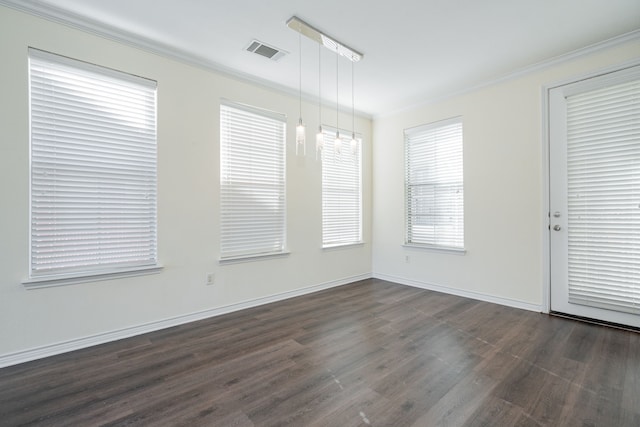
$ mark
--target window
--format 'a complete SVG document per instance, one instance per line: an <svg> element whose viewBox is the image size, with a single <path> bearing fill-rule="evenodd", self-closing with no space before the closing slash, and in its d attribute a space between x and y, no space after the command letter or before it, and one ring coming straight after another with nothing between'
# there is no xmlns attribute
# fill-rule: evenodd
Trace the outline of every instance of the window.
<svg viewBox="0 0 640 427"><path fill-rule="evenodd" d="M156 116L156 83L148 80L40 51L29 49L31 152L30 208L31 212L30 247L30 281L61 279L113 273L157 267Z"/></svg>
<svg viewBox="0 0 640 427"><path fill-rule="evenodd" d="M286 127L284 115L232 103L223 103L220 108L221 133L220 137L221 161L220 195L221 223L221 260L228 259L277 254L285 252L286 233L285 220L285 143Z"/></svg>
<svg viewBox="0 0 640 427"><path fill-rule="evenodd" d="M405 186L406 208L406 244L453 250L464 250L463 146L462 118L455 118L411 129L405 131L405 151L406 171Z"/></svg>
<svg viewBox="0 0 640 427"><path fill-rule="evenodd" d="M351 138L342 133L342 143L340 153L336 152L334 143L336 131L323 127L324 137L324 143L322 169L322 226L323 246L327 247L361 243L362 239L362 208L361 185L361 140L356 138L357 144L351 147Z"/></svg>

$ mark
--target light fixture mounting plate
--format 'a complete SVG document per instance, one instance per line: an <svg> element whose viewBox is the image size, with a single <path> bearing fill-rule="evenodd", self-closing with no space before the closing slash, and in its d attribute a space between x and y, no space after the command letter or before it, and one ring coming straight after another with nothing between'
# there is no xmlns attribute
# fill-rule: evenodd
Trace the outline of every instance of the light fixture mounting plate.
<svg viewBox="0 0 640 427"><path fill-rule="evenodd" d="M340 42L305 22L296 16L292 16L286 23L288 27L299 33L324 46L330 50L338 53L353 62L358 62L363 58L363 54Z"/></svg>

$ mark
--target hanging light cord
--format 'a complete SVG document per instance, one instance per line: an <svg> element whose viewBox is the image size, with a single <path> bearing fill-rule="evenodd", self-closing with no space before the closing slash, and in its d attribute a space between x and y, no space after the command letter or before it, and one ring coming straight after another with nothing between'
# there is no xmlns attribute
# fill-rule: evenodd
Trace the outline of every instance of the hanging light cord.
<svg viewBox="0 0 640 427"><path fill-rule="evenodd" d="M321 83L321 46L318 42L318 68L319 72L318 77L318 100L319 124L319 128L320 130L322 126L321 121L321 117L322 111L321 113L322 104L321 93L322 95L321 88L322 88Z"/></svg>
<svg viewBox="0 0 640 427"><path fill-rule="evenodd" d="M354 63L352 60L351 64L352 78L351 86L352 84L352 125L353 139L355 139L355 116L354 95Z"/></svg>
<svg viewBox="0 0 640 427"><path fill-rule="evenodd" d="M339 87L338 83L339 69L338 65L339 63L339 56L337 48L336 49L336 140L339 136L339 127L338 122L339 124Z"/></svg>
<svg viewBox="0 0 640 427"><path fill-rule="evenodd" d="M301 112L302 108L301 99L301 94L302 90L301 83L301 70L302 64L301 43L301 33L299 33L299 114L300 122L301 124L302 117Z"/></svg>

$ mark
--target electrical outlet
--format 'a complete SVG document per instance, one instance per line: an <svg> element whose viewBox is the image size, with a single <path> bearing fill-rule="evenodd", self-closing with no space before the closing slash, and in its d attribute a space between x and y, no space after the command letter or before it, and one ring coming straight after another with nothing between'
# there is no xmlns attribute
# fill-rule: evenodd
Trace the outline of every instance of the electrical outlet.
<svg viewBox="0 0 640 427"><path fill-rule="evenodd" d="M410 263L411 261L410 257L411 256L407 255L405 257L405 263Z"/></svg>
<svg viewBox="0 0 640 427"><path fill-rule="evenodd" d="M214 285L215 281L215 274L213 273L207 273L206 280L206 285Z"/></svg>

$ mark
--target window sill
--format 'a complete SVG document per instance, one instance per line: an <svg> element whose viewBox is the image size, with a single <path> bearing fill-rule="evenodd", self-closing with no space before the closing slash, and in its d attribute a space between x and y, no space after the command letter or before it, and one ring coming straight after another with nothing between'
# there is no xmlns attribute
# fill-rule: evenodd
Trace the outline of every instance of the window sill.
<svg viewBox="0 0 640 427"><path fill-rule="evenodd" d="M364 244L364 242L359 242L345 243L324 245L322 248L324 250L332 250L347 249L351 247L356 247L365 245Z"/></svg>
<svg viewBox="0 0 640 427"><path fill-rule="evenodd" d="M116 279L127 277L133 277L160 273L163 268L160 264L146 267L138 267L125 270L112 271L108 271L101 273L91 273L71 275L54 275L30 278L21 282L26 289L36 289L69 285Z"/></svg>
<svg viewBox="0 0 640 427"><path fill-rule="evenodd" d="M442 247L406 243L401 246L406 247L404 248L422 250L429 252L444 253L456 255L466 255L466 249Z"/></svg>
<svg viewBox="0 0 640 427"><path fill-rule="evenodd" d="M285 251L281 252L273 253L257 254L228 257L221 257L218 264L223 265L241 263L257 261L268 259L277 258L282 258L286 257L290 255L290 251Z"/></svg>

